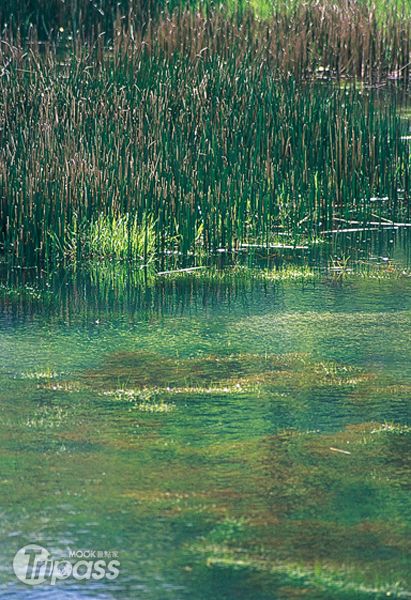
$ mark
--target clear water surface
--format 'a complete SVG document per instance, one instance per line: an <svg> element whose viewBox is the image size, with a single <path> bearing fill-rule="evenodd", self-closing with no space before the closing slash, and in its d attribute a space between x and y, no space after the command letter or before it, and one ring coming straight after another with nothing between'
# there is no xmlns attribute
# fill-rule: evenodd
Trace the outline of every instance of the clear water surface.
<svg viewBox="0 0 411 600"><path fill-rule="evenodd" d="M411 385L411 282L408 278L380 279L324 277L316 281L265 282L243 279L215 282L186 278L145 287L130 275L108 278L80 274L55 278L40 298L33 296L2 297L0 317L0 506L1 510L0 581L2 598L39 598L153 600L237 600L411 597L409 432ZM69 550L92 550L118 553L121 574L114 580L68 580L30 587L16 580L11 563L17 550L28 543L40 543L56 558L66 556Z"/></svg>

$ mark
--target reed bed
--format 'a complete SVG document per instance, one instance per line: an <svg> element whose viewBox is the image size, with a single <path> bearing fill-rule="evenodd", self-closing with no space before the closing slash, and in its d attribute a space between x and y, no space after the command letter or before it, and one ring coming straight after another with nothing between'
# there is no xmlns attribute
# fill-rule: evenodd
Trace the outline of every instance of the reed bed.
<svg viewBox="0 0 411 600"><path fill-rule="evenodd" d="M240 15L250 11L260 18L270 19L274 14L292 14L304 7L312 8L321 4L316 0L112 0L42 0L2 0L0 7L0 27L22 28L25 32L33 26L38 30L42 38L48 38L62 27L76 33L81 32L86 38L103 32L112 33L113 23L119 18L135 29L140 29L148 20L170 15L177 10L182 11L188 8L207 13L222 8ZM411 7L408 0L329 0L326 5L333 6L346 12L356 8L366 9L377 15L380 20L385 20L388 15L410 15Z"/></svg>
<svg viewBox="0 0 411 600"><path fill-rule="evenodd" d="M364 4L300 4L262 20L251 12L180 10L147 20L144 27L133 28L131 18L113 20L112 38L102 35L85 39L84 31L64 32L42 44L34 27L26 37L10 27L0 43L0 142L0 243L5 255L26 263L99 257L148 261L155 255L231 250L246 242L268 244L280 234L314 237L335 226L335 218L365 222L377 218L407 219L410 166L409 143L397 110L396 93L384 94L380 88L390 77L407 81L411 23L405 13L388 11L383 24L376 10ZM368 84L359 89L358 80Z"/></svg>

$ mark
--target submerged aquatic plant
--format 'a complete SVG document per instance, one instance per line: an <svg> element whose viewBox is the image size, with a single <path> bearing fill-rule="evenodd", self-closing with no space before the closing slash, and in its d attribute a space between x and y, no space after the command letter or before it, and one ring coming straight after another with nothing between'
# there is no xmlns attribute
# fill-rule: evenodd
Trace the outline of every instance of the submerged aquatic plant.
<svg viewBox="0 0 411 600"><path fill-rule="evenodd" d="M404 453L410 439L410 427L399 424L362 423L334 433L284 431L254 444L254 451L244 452L243 444L232 442L231 448L217 449L213 457L219 454L241 462L251 477L255 477L254 492L250 484L243 493L248 494L248 505L257 508L244 516L238 508L238 497L230 490L237 502L231 502L222 519L207 535L194 545L193 550L203 557L210 568L248 569L279 577L290 586L303 586L309 597L323 597L315 593L325 589L324 598L363 598L386 596L405 598L409 596L409 562L406 551L409 529L403 521L403 511L409 507L405 482L406 460ZM364 500L365 508L360 502L349 514L346 508L346 497L354 495ZM378 498L378 508L366 502L375 494ZM236 491L244 490L239 476ZM369 553L358 552L358 548L369 548ZM380 519L383 513L388 521Z"/></svg>
<svg viewBox="0 0 411 600"><path fill-rule="evenodd" d="M104 392L104 395L123 401L131 402L134 409L142 412L153 413L167 413L173 411L176 406L172 403L166 402L157 389L150 390L145 388L141 389L120 388L112 391L108 391Z"/></svg>
<svg viewBox="0 0 411 600"><path fill-rule="evenodd" d="M30 371L19 374L22 379L37 380L37 381L52 380L56 379L61 375L51 369L46 369L42 371Z"/></svg>

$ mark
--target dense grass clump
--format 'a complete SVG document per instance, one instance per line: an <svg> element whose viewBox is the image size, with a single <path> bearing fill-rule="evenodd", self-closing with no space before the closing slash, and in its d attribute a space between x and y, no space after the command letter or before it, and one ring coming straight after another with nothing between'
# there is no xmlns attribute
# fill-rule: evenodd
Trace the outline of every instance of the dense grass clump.
<svg viewBox="0 0 411 600"><path fill-rule="evenodd" d="M0 171L0 243L4 253L29 263L37 260L81 257L140 258L145 261L155 253L205 251L236 247L242 242L269 243L278 232L311 236L333 227L335 217L364 222L378 214L387 217L407 217L410 161L408 141L401 130L395 94L383 98L380 91L350 84L343 75L381 82L406 52L409 21L398 16L398 36L378 23L377 18L364 5L353 6L350 22L341 9L329 4L329 10L317 4L298 7L293 11L263 21L247 14L217 12L207 15L189 10L151 21L143 31L114 24L114 42L101 37L86 43L80 34L41 44L31 38L22 42L11 33L1 46L0 111L1 156Z"/></svg>
<svg viewBox="0 0 411 600"><path fill-rule="evenodd" d="M102 213L87 220L80 221L75 217L62 238L52 229L49 232L51 243L52 257L66 258L74 262L83 259L143 260L146 264L155 256L155 237L153 219L143 216L140 224L136 217L132 217L128 214L117 214L113 213L108 215Z"/></svg>

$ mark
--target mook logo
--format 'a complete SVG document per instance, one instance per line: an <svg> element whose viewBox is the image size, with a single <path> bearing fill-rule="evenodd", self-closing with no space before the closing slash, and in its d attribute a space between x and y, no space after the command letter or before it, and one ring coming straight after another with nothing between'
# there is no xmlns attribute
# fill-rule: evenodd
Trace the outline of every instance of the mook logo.
<svg viewBox="0 0 411 600"><path fill-rule="evenodd" d="M13 569L16 576L24 584L32 586L43 584L54 585L60 581L72 578L78 581L83 580L115 580L120 572L120 560L107 560L119 554L115 552L99 551L88 550L70 551L68 558L54 559L46 548L36 544L28 544L17 551L13 560Z"/></svg>

